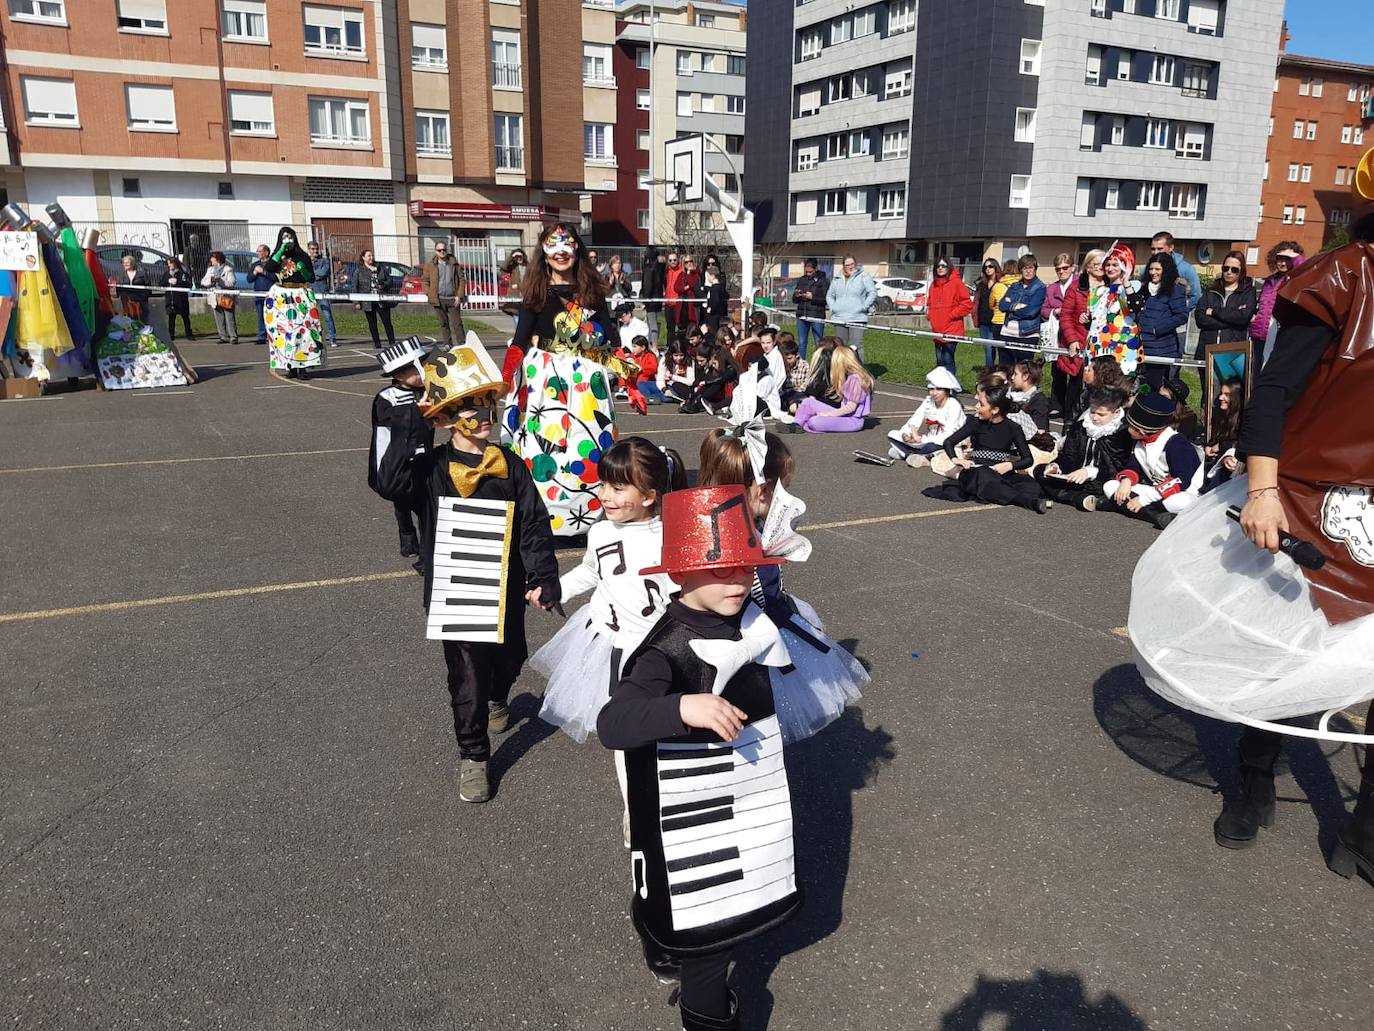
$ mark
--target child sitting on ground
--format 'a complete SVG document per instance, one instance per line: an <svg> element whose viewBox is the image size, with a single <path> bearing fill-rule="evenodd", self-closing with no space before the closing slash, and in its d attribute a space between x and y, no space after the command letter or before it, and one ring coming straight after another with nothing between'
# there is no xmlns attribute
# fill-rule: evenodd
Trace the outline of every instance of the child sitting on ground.
<svg viewBox="0 0 1374 1031"><path fill-rule="evenodd" d="M795 426L811 433L838 432L854 432L864 429L866 419L871 408L874 380L861 363L853 350L847 344L837 343L831 348L830 365L830 378L832 390L842 399L836 407L810 397L797 408Z"/></svg>
<svg viewBox="0 0 1374 1031"><path fill-rule="evenodd" d="M1244 405L1243 382L1239 379L1228 379L1222 383L1212 414L1212 426L1204 453L1204 462L1207 467L1206 480L1200 493L1207 493L1229 480L1242 465L1236 454L1236 445L1239 437Z"/></svg>
<svg viewBox="0 0 1374 1031"><path fill-rule="evenodd" d="M1111 355L1099 355L1085 365L1083 371L1083 383L1078 402L1074 410L1066 416L1066 425L1081 417L1089 405L1089 395L1094 388L1111 388L1118 389L1129 398L1135 393L1135 384L1133 378L1125 375L1116 360Z"/></svg>
<svg viewBox="0 0 1374 1031"><path fill-rule="evenodd" d="M777 350L781 353L786 375L780 394L781 401L785 410L792 411L806 398L805 389L811 375L811 365L802 357L795 337L791 333L783 332L778 334L776 344Z"/></svg>
<svg viewBox="0 0 1374 1031"><path fill-rule="evenodd" d="M658 385L659 359L645 335L634 336L630 346L630 358L638 367L636 382L639 391L648 404L673 403L672 399L664 396Z"/></svg>
<svg viewBox="0 0 1374 1031"><path fill-rule="evenodd" d="M926 377L928 395L903 427L888 434L890 444L889 453L894 459L905 462L913 468L919 468L929 465L931 455L941 450L946 439L963 426L967 416L956 396L960 390L960 383L945 366L936 366Z"/></svg>
<svg viewBox="0 0 1374 1031"><path fill-rule="evenodd" d="M1200 443L1203 437L1201 417L1187 405L1190 395L1190 388L1181 380L1174 379L1165 381L1157 388L1160 393L1174 401L1175 407L1172 425L1187 440L1192 443Z"/></svg>
<svg viewBox="0 0 1374 1031"><path fill-rule="evenodd" d="M1034 425L1036 432L1048 432L1050 399L1038 389L1041 379L1043 362L1024 360L1016 362L1011 368L1009 375L1010 386L1009 395L1017 410L1026 414Z"/></svg>
<svg viewBox="0 0 1374 1031"><path fill-rule="evenodd" d="M664 394L669 403L686 401L691 395L695 377L695 363L685 351L674 351L668 355L659 367L660 392Z"/></svg>
<svg viewBox="0 0 1374 1031"><path fill-rule="evenodd" d="M946 457L952 461L958 479L923 489L924 496L953 501L976 500L995 504L1023 507L1043 514L1049 505L1032 477L1016 475L1017 470L1029 469L1033 462L1031 451L1020 426L1008 418L1011 402L1004 384L990 382L978 390L974 418L945 440L943 448ZM956 449L965 438L973 444L968 458L956 457Z"/></svg>
<svg viewBox="0 0 1374 1031"><path fill-rule="evenodd" d="M1125 415L1129 433L1135 443L1124 468L1104 487L1104 494L1114 508L1163 529L1181 512L1197 500L1204 477L1200 451L1173 427L1176 403L1160 391L1136 396Z"/></svg>
<svg viewBox="0 0 1374 1031"><path fill-rule="evenodd" d="M1095 511L1104 487L1115 479L1125 464L1134 444L1124 423L1125 393L1116 388L1099 388L1089 392L1088 409L1080 418L1070 423L1062 446L1056 460L1036 470L1042 491L1051 500L1073 505L1081 511Z"/></svg>
<svg viewBox="0 0 1374 1031"><path fill-rule="evenodd" d="M680 412L688 414L706 412L713 414L728 404L730 390L738 379L739 371L729 354L719 346L704 342L696 346L694 380L691 395L680 407Z"/></svg>

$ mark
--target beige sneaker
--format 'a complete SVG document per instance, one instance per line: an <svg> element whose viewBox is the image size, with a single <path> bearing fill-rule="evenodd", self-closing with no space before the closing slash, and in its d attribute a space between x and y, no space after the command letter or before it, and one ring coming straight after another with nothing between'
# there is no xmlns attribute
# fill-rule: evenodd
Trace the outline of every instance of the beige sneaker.
<svg viewBox="0 0 1374 1031"><path fill-rule="evenodd" d="M489 800L491 796L487 770L488 762L463 759L460 764L459 795L461 800L471 803L483 803Z"/></svg>
<svg viewBox="0 0 1374 1031"><path fill-rule="evenodd" d="M510 714L507 702L488 702L488 733L493 734L503 734L509 729L510 719Z"/></svg>
<svg viewBox="0 0 1374 1031"><path fill-rule="evenodd" d="M914 469L918 469L925 468L930 466L930 459L924 455L913 454L906 457L905 462L908 466Z"/></svg>

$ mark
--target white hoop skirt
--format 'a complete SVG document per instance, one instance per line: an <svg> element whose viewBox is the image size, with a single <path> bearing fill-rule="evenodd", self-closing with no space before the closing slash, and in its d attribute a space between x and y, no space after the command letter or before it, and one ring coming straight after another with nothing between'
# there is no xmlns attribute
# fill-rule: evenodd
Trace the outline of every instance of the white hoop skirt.
<svg viewBox="0 0 1374 1031"><path fill-rule="evenodd" d="M587 604L575 611L554 636L531 656L528 664L548 680L539 717L562 730L580 744L595 732L597 716L610 697L612 641L600 631L591 616L591 606Z"/></svg>
<svg viewBox="0 0 1374 1031"><path fill-rule="evenodd" d="M871 678L856 658L826 635L819 617L811 606L802 600L790 596L798 611L797 618L806 634L829 650L821 650L789 624L779 624L779 630L793 666L789 671L769 666L771 686L784 744L793 744L815 734L840 716L847 705L858 700Z"/></svg>
<svg viewBox="0 0 1374 1031"><path fill-rule="evenodd" d="M1152 690L1183 708L1221 719L1245 718L1272 721L1349 706L1374 697L1374 613L1333 627L1314 603L1300 568L1285 555L1273 555L1252 545L1225 509L1245 504L1248 478L1241 477L1222 486L1180 514L1141 557L1133 577L1128 626L1139 670Z"/></svg>

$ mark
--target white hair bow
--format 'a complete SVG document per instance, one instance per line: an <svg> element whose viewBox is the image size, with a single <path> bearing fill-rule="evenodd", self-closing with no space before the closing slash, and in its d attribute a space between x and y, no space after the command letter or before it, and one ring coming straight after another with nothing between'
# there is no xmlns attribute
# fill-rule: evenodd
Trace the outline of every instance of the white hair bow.
<svg viewBox="0 0 1374 1031"><path fill-rule="evenodd" d="M790 562L807 561L812 550L812 543L796 531L795 524L805 514L807 507L804 501L788 492L780 481L773 491L770 507L761 533L761 546L764 552L771 557L784 557Z"/></svg>
<svg viewBox="0 0 1374 1031"><path fill-rule="evenodd" d="M729 433L744 442L756 483L763 483L765 479L764 471L767 455L767 444L765 427L762 419L757 415L758 383L758 369L752 366L739 376L728 411L721 417L733 426Z"/></svg>

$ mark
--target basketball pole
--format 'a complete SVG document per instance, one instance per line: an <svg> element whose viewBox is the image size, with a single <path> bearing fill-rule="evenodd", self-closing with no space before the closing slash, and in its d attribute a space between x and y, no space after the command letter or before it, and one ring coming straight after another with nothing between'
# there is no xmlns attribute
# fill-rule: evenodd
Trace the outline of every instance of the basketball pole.
<svg viewBox="0 0 1374 1031"><path fill-rule="evenodd" d="M742 316L746 321L754 301L754 215L744 204L742 177L731 157L709 134L702 134L704 143L724 158L739 184L738 197L720 189L710 175L703 173L705 195L715 204L721 215L723 224L738 254L741 264L741 282L740 287Z"/></svg>

